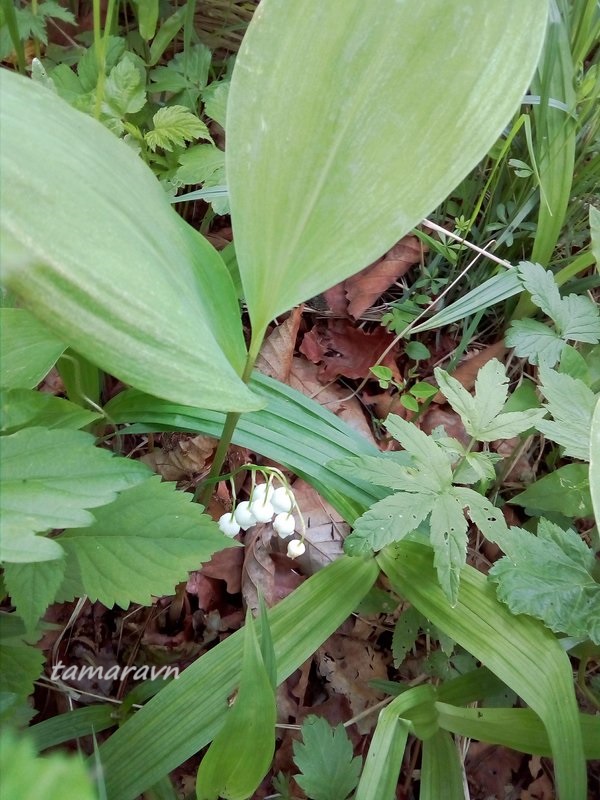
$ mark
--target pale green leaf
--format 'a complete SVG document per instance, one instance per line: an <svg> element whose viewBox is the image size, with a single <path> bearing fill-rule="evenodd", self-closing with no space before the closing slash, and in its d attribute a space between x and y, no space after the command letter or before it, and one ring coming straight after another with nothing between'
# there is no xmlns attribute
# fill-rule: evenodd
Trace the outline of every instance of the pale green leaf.
<svg viewBox="0 0 600 800"><path fill-rule="evenodd" d="M150 149L154 151L159 147L172 152L174 146L184 146L187 141L192 141L199 138L206 139L211 139L207 126L196 115L183 106L176 105L162 107L153 116L154 129L146 133L144 137Z"/></svg>
<svg viewBox="0 0 600 800"><path fill-rule="evenodd" d="M3 565L5 582L13 604L28 630L32 630L44 614L48 606L54 601L65 572L65 559L56 559L51 561L44 561L32 563L7 563Z"/></svg>
<svg viewBox="0 0 600 800"><path fill-rule="evenodd" d="M505 336L506 345L513 348L517 356L521 358L527 358L531 364L536 365L540 364L549 367L554 366L560 359L565 342L554 328L535 320L530 319L514 320Z"/></svg>
<svg viewBox="0 0 600 800"><path fill-rule="evenodd" d="M494 480L496 476L494 464L502 460L502 456L488 452L470 452L465 455L464 460L457 468L454 473L454 481L459 484L472 484L482 480Z"/></svg>
<svg viewBox="0 0 600 800"><path fill-rule="evenodd" d="M239 689L222 727L215 737L200 765L197 777L196 792L197 800L218 800L221 796L227 800L246 800L252 796L269 769L275 748L275 726L277 715L274 690L263 661L251 614L248 612L244 629L244 649Z"/></svg>
<svg viewBox="0 0 600 800"><path fill-rule="evenodd" d="M541 420L535 424L537 429L548 438L565 448L564 455L585 461L589 461L590 447L590 432L594 410L597 400L596 395L580 380L553 370L540 368L541 384L540 388L546 400L545 408L549 411L553 418L552 420Z"/></svg>
<svg viewBox="0 0 600 800"><path fill-rule="evenodd" d="M545 414L541 409L532 409L520 412L501 413L506 403L508 395L508 380L504 366L496 359L491 359L479 370L475 384L475 395L473 396L454 378L439 368L435 368L435 375L441 390L450 404L459 414L468 433L475 439L488 442L503 438L510 438L528 429Z"/></svg>
<svg viewBox="0 0 600 800"><path fill-rule="evenodd" d="M121 117L141 111L146 102L145 77L131 55L126 54L110 72L105 83L105 100L111 111Z"/></svg>
<svg viewBox="0 0 600 800"><path fill-rule="evenodd" d="M594 344L600 342L600 311L597 304L586 296L571 294L563 299L563 317L560 324L561 335L565 339Z"/></svg>
<svg viewBox="0 0 600 800"><path fill-rule="evenodd" d="M230 84L230 80L224 80L211 83L202 93L202 99L204 103L204 110L205 114L220 125L224 130L226 127L226 114Z"/></svg>
<svg viewBox="0 0 600 800"><path fill-rule="evenodd" d="M507 531L507 527L501 510L495 507L487 498L471 489L462 487L453 487L452 492L461 502L471 520L488 539L497 543L501 546Z"/></svg>
<svg viewBox="0 0 600 800"><path fill-rule="evenodd" d="M590 203L589 210L589 218L591 238L591 247L596 263L596 268L597 272L600 272L600 211L597 209Z"/></svg>
<svg viewBox="0 0 600 800"><path fill-rule="evenodd" d="M212 178L216 172L224 169L225 157L224 152L212 144L203 144L190 147L178 157L181 165L177 171L176 178L185 184L195 184L204 183Z"/></svg>
<svg viewBox="0 0 600 800"><path fill-rule="evenodd" d="M12 308L0 308L0 385L5 388L33 388L42 380L66 348L66 344L56 337L27 310Z"/></svg>
<svg viewBox="0 0 600 800"><path fill-rule="evenodd" d="M399 776L406 745L410 732L410 724L405 720L400 718L392 702L380 712L355 797L355 800L395 800Z"/></svg>
<svg viewBox="0 0 600 800"><path fill-rule="evenodd" d="M45 658L41 650L26 642L34 641L40 637L40 632L32 632L31 636L27 635L25 627L19 617L15 614L8 614L3 611L0 615L0 693L12 694L21 701L25 700L33 691L35 681L41 674Z"/></svg>
<svg viewBox="0 0 600 800"><path fill-rule="evenodd" d="M531 294L531 299L549 318L558 323L562 313L562 299L552 271L545 269L540 263L520 262L517 268L525 289Z"/></svg>
<svg viewBox="0 0 600 800"><path fill-rule="evenodd" d="M452 473L449 461L446 455L433 439L420 430L413 424L408 422L397 415L391 414L386 418L386 426L389 432L414 458L420 471L424 489L429 488L439 491L449 486L452 480Z"/></svg>
<svg viewBox="0 0 600 800"><path fill-rule="evenodd" d="M140 36L147 42L154 37L158 20L159 10L159 0L134 0L138 22Z"/></svg>
<svg viewBox="0 0 600 800"><path fill-rule="evenodd" d="M417 529L419 525L431 512L437 499L435 494L412 494L405 492L400 492L377 502L364 514L355 523L353 532L346 539L344 545L345 552L352 555L357 555L379 550L388 544L400 540Z"/></svg>
<svg viewBox="0 0 600 800"><path fill-rule="evenodd" d="M190 405L201 401L208 408L244 411L261 406L240 379L246 358L237 298L228 271L214 248L174 212L160 184L135 153L96 121L74 110L59 98L26 78L1 70L3 121L0 155L1 204L0 213L3 241L3 281L53 332L108 373L150 393Z"/></svg>
<svg viewBox="0 0 600 800"><path fill-rule="evenodd" d="M422 467L417 468L400 464L389 458L374 456L363 456L352 458L331 461L328 465L331 469L337 470L347 477L400 491L418 493L431 494L439 487L435 485L430 487L422 478ZM412 463L410 456L406 452L408 465Z"/></svg>
<svg viewBox="0 0 600 800"><path fill-rule="evenodd" d="M512 498L510 502L525 507L531 513L558 513L566 517L581 518L593 515L587 464L568 464L552 472L528 486L526 490Z"/></svg>
<svg viewBox="0 0 600 800"><path fill-rule="evenodd" d="M151 93L157 93L168 92L173 94L182 91L188 87L188 81L183 73L175 69L170 65L154 67L149 74L150 79L152 82L149 89Z"/></svg>
<svg viewBox="0 0 600 800"><path fill-rule="evenodd" d="M294 776L294 780L312 800L345 800L357 785L362 765L362 758L353 756L353 746L342 723L332 728L325 718L310 715L304 722L301 729L302 741L293 742L294 760L301 773Z"/></svg>
<svg viewBox="0 0 600 800"><path fill-rule="evenodd" d="M600 397L596 404L593 418L590 439L590 458L589 477L591 493L591 499L597 526L600 528Z"/></svg>
<svg viewBox="0 0 600 800"><path fill-rule="evenodd" d="M45 2L40 3L37 8L37 13L43 17L51 17L72 24L76 24L76 20L72 12L63 6L53 0L45 0Z"/></svg>
<svg viewBox="0 0 600 800"><path fill-rule="evenodd" d="M0 432L5 433L11 433L22 427L71 428L76 429L84 427L101 418L101 414L89 411L77 404L50 394L26 389L12 389L7 391L0 390Z"/></svg>
<svg viewBox="0 0 600 800"><path fill-rule="evenodd" d="M537 63L545 32L547 9L546 0L503 0L490 5L468 0L433 0L415 5L386 0L369 4L359 0L330 0L317 6L313 0L289 4L265 0L252 19L236 60L227 110L227 172L237 252L252 324L262 333L271 318L353 274L376 259L442 201L488 151L521 101ZM352 210L357 197L361 197L361 225Z"/></svg>
<svg viewBox="0 0 600 800"><path fill-rule="evenodd" d="M120 494L115 501L94 512L95 521L84 530L68 530L59 539L68 557L68 573L74 560L79 570L83 593L109 607L117 604L126 609L130 602L150 605L152 595L169 595L188 573L210 559L213 553L236 544L222 534L213 520L202 512L202 507L192 501L192 494L176 491L173 483L161 483L160 478L155 476Z"/></svg>
<svg viewBox="0 0 600 800"><path fill-rule="evenodd" d="M464 800L466 780L465 771L457 745L451 735L446 730L439 730L431 737L424 740L422 745L423 749L421 768L421 776L419 800Z"/></svg>
<svg viewBox="0 0 600 800"><path fill-rule="evenodd" d="M2 793L5 800L38 800L42 791L44 800L96 800L97 795L91 777L86 768L83 759L78 755L68 756L64 753L53 753L42 758L36 755L32 741L28 736L19 735L5 728L0 735L0 769L2 776Z"/></svg>
<svg viewBox="0 0 600 800"><path fill-rule="evenodd" d="M114 457L111 452L94 447L94 438L84 432L61 429L27 428L2 438L2 459L0 463L1 501L3 520L3 536L7 537L3 545L3 558L8 561L43 560L61 556L62 550L54 540L44 540L42 558L29 558L15 550L19 545L19 537L26 537L34 532L57 528L87 526L95 519L87 509L98 507L114 500L116 493L146 479L150 473L147 467L139 462ZM53 556L48 554L48 544L57 553Z"/></svg>
<svg viewBox="0 0 600 800"><path fill-rule="evenodd" d="M467 539L467 522L465 518L461 499L452 493L446 493L441 495L436 499L431 512L430 525L430 537L434 552L434 562L441 587L448 598L452 606L456 605L460 578L460 572L466 561Z"/></svg>
<svg viewBox="0 0 600 800"><path fill-rule="evenodd" d="M114 67L125 52L126 44L125 39L115 36L110 36L102 40L102 44L93 42L90 47L84 50L82 55L77 64L77 74L84 92L90 92L96 89L99 73L99 66L100 61L98 51L98 45L105 49L104 57L105 59L105 68L108 73Z"/></svg>
<svg viewBox="0 0 600 800"><path fill-rule="evenodd" d="M518 528L512 528L502 544L508 555L495 563L489 574L498 585L497 590L499 599L507 605L513 614L526 614L538 618L554 631L572 636L589 638L596 644L600 644L600 585L592 576L597 562L594 553L573 530L566 531L546 520L540 520L537 536Z"/></svg>

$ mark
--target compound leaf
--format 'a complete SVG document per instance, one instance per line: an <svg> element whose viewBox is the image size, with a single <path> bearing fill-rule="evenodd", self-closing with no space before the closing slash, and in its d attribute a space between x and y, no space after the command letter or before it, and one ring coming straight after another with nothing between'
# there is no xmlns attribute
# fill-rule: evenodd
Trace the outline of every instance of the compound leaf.
<svg viewBox="0 0 600 800"><path fill-rule="evenodd" d="M545 519L541 519L538 528L537 537L520 528L511 528L504 540L503 547L507 555L495 563L489 574L498 585L497 592L499 599L507 605L514 614L528 614L541 620L555 632L589 638L596 644L600 644L600 585L593 576L596 560L593 552L573 530L565 530Z"/></svg>
<svg viewBox="0 0 600 800"><path fill-rule="evenodd" d="M449 599L452 606L456 604L460 579L460 572L466 561L467 539L467 522L464 515L462 502L459 497L451 493L445 493L437 498L432 509L430 521L431 541L434 551L434 563L440 584L444 592Z"/></svg>
<svg viewBox="0 0 600 800"><path fill-rule="evenodd" d="M204 123L188 109L181 105L164 106L156 112L153 118L154 129L145 133L145 139L152 152L159 147L172 152L174 146L184 146L186 141L191 141L199 138L206 139L211 139L208 129Z"/></svg>
<svg viewBox="0 0 600 800"><path fill-rule="evenodd" d="M590 434L594 409L597 399L595 394L580 380L554 370L540 368L541 390L546 400L546 408L552 416L554 420L541 420L535 424L537 429L550 439L565 448L563 455L589 462L590 450Z"/></svg>
<svg viewBox="0 0 600 800"><path fill-rule="evenodd" d="M295 741L293 746L295 763L302 772L294 777L295 781L312 800L345 800L357 785L362 765L362 758L353 756L353 746L342 723L333 728L324 718L311 715L304 722L301 729L303 742Z"/></svg>
<svg viewBox="0 0 600 800"><path fill-rule="evenodd" d="M560 358L564 348L565 343L555 329L541 322L530 319L514 320L506 335L505 340L507 346L514 348L515 354L521 358L527 358L531 364L536 365L554 366Z"/></svg>
<svg viewBox="0 0 600 800"><path fill-rule="evenodd" d="M115 501L94 512L95 520L86 530L68 530L58 539L67 553L67 578L70 592L78 578L81 582L80 594L87 594L92 601L98 600L108 607L118 604L125 609L131 602L149 605L152 595L170 595L177 584L186 578L188 573L210 558L217 551L237 544L222 534L213 520L202 512L202 507L192 501L192 494L175 491L175 484L161 483L159 476L153 476L139 485L121 493Z"/></svg>
<svg viewBox="0 0 600 800"><path fill-rule="evenodd" d="M126 54L111 71L106 80L105 87L105 93L106 101L112 111L120 117L140 111L146 103L145 80L143 74L134 61L132 55Z"/></svg>
<svg viewBox="0 0 600 800"><path fill-rule="evenodd" d="M392 542L400 540L417 529L419 525L430 513L436 501L436 495L428 493L416 493L400 492L377 502L364 514L356 521L353 533L345 541L344 548L347 553L353 555L379 550Z"/></svg>

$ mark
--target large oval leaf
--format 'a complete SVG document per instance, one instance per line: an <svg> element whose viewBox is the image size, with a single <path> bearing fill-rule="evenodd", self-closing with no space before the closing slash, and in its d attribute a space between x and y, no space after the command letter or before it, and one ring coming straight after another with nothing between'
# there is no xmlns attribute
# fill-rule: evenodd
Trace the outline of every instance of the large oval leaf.
<svg viewBox="0 0 600 800"><path fill-rule="evenodd" d="M486 153L516 108L535 69L543 41L547 15L547 0L497 0L493 4L472 0L433 0L417 3L395 0L294 0L263 0L251 23L235 64L227 112L227 171L237 256L253 326L260 332L272 317L358 271L383 253L442 200Z"/></svg>
<svg viewBox="0 0 600 800"><path fill-rule="evenodd" d="M1 223L3 242L3 280L44 323L85 357L128 383L174 401L236 411L256 409L262 404L239 379L246 356L235 292L221 258L206 240L187 227L172 209L159 183L133 151L96 121L71 108L48 89L2 69L0 74L3 116L0 167L2 180ZM215 287L209 296L207 286Z"/></svg>

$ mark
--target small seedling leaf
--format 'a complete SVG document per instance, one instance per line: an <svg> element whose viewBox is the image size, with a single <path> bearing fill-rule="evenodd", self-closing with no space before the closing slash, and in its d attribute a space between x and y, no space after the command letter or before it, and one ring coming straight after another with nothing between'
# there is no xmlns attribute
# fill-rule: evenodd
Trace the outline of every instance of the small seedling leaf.
<svg viewBox="0 0 600 800"><path fill-rule="evenodd" d="M310 715L301 726L303 742L294 742L294 760L302 774L296 775L294 779L311 800L345 800L357 785L362 765L362 758L353 756L353 747L342 724L332 728L325 718Z"/></svg>
<svg viewBox="0 0 600 800"><path fill-rule="evenodd" d="M154 151L159 147L172 152L174 146L184 146L187 141L192 141L199 138L211 140L208 129L202 121L184 106L174 105L164 107L158 110L153 118L154 129L145 133L145 139L150 149Z"/></svg>

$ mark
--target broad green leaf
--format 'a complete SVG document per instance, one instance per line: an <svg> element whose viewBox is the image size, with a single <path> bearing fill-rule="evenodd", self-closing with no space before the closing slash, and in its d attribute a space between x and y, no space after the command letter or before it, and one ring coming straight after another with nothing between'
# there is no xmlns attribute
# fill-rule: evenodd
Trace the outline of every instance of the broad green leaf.
<svg viewBox="0 0 600 800"><path fill-rule="evenodd" d="M3 281L53 332L102 369L128 383L172 401L238 411L261 407L239 378L246 358L237 300L229 275L217 251L174 212L163 190L150 171L130 149L96 121L74 110L53 94L23 77L2 70L3 122L0 174L2 182L1 222L3 239Z"/></svg>
<svg viewBox="0 0 600 800"><path fill-rule="evenodd" d="M434 562L441 587L450 601L451 605L456 605L461 570L466 560L467 540L467 525L461 500L453 494L449 493L440 495L436 500L431 511L430 526L430 537L434 552Z"/></svg>
<svg viewBox="0 0 600 800"><path fill-rule="evenodd" d="M158 20L159 10L159 0L134 0L140 36L147 42L154 37Z"/></svg>
<svg viewBox="0 0 600 800"><path fill-rule="evenodd" d="M70 428L76 429L84 427L101 418L101 414L89 411L76 404L50 394L26 389L13 389L8 391L0 390L0 432L5 433L11 433L23 427Z"/></svg>
<svg viewBox="0 0 600 800"><path fill-rule="evenodd" d="M597 400L596 395L580 380L553 370L540 368L541 385L540 389L546 400L545 408L549 411L553 418L552 420L541 420L535 424L537 429L548 438L565 448L564 455L585 461L589 461L590 447L590 434L594 410Z"/></svg>
<svg viewBox="0 0 600 800"><path fill-rule="evenodd" d="M402 539L417 529L422 521L430 514L437 501L436 495L428 493L416 493L400 492L377 502L355 522L353 533L345 539L344 551L351 555L359 555L376 551L391 543Z"/></svg>
<svg viewBox="0 0 600 800"><path fill-rule="evenodd" d="M573 530L564 531L558 526L546 520L540 520L536 536L518 528L512 528L503 541L503 548L507 555L495 563L489 573L498 586L498 598L507 605L513 614L528 614L539 619L555 632L588 638L600 645L600 585L593 577L596 560L593 552Z"/></svg>
<svg viewBox="0 0 600 800"><path fill-rule="evenodd" d="M583 354L572 346L566 345L561 354L560 363L557 370L562 374L566 374L573 378L581 380L586 386L590 386L591 382L591 378L590 369Z"/></svg>
<svg viewBox="0 0 600 800"><path fill-rule="evenodd" d="M355 800L395 800L399 775L403 757L410 730L410 725L406 720L399 718L398 714L394 707L388 706L380 712L355 797Z"/></svg>
<svg viewBox="0 0 600 800"><path fill-rule="evenodd" d="M102 731L117 726L118 722L114 714L114 705L108 703L103 705L99 704L80 708L51 717L31 726L28 730L37 751L42 751L46 749L83 736L97 734Z"/></svg>
<svg viewBox="0 0 600 800"><path fill-rule="evenodd" d="M345 800L357 785L362 765L362 758L353 756L353 746L342 724L338 724L335 728L331 727L325 718L310 715L304 722L301 729L302 741L293 742L294 761L301 774L294 776L294 780L308 796L315 800Z"/></svg>
<svg viewBox="0 0 600 800"><path fill-rule="evenodd" d="M486 497L471 489L463 487L454 487L452 491L462 504L471 520L488 539L502 545L503 538L507 530L506 522L501 510L493 505Z"/></svg>
<svg viewBox="0 0 600 800"><path fill-rule="evenodd" d="M121 493L115 501L94 512L95 521L84 530L68 530L58 539L67 554L67 574L70 581L79 579L81 583L80 595L87 594L92 601L98 600L108 607L119 605L125 609L131 602L149 606L152 596L171 595L177 584L186 578L188 573L210 559L213 553L236 544L222 534L213 520L202 512L202 507L192 501L191 493L177 492L173 483L162 483L157 475Z"/></svg>
<svg viewBox="0 0 600 800"><path fill-rule="evenodd" d="M565 342L554 328L536 320L530 319L514 320L505 337L506 346L514 348L516 356L527 359L531 364L552 367L559 361L565 346Z"/></svg>
<svg viewBox="0 0 600 800"><path fill-rule="evenodd" d="M206 139L211 139L207 126L194 114L182 105L171 105L159 109L153 116L154 129L146 133L144 138L152 151L160 147L171 152L175 146L184 146L187 141L192 141L199 138Z"/></svg>
<svg viewBox="0 0 600 800"><path fill-rule="evenodd" d="M596 270L600 273L600 211L597 209L590 203L589 208L589 216L591 239L591 247L596 263Z"/></svg>
<svg viewBox="0 0 600 800"><path fill-rule="evenodd" d="M225 153L213 144L201 144L189 148L179 156L179 162L182 166L177 170L176 177L185 184L190 184L203 183L211 178L218 170L224 169Z"/></svg>
<svg viewBox="0 0 600 800"><path fill-rule="evenodd" d="M5 728L0 735L0 768L2 776L2 792L5 800L37 800L42 790L45 800L96 800L97 795L83 761L79 756L56 753L41 758L36 755L31 739Z"/></svg>
<svg viewBox="0 0 600 800"><path fill-rule="evenodd" d="M243 638L243 631L238 631L189 666L182 674L141 709L100 748L108 800L132 800L146 788L206 745L222 726L229 696L239 683ZM277 683L281 683L325 641L354 609L372 586L379 571L373 560L341 558L312 576L290 595L268 612L277 665Z"/></svg>
<svg viewBox="0 0 600 800"><path fill-rule="evenodd" d="M0 385L4 388L33 388L43 379L67 346L56 337L32 315L24 309L8 308L0 308Z"/></svg>
<svg viewBox="0 0 600 800"><path fill-rule="evenodd" d="M568 464L550 473L529 486L525 491L511 498L510 502L521 506L536 514L548 512L557 513L566 517L583 518L593 515L587 464Z"/></svg>
<svg viewBox="0 0 600 800"><path fill-rule="evenodd" d="M111 112L122 118L128 114L134 114L142 109L146 102L145 75L137 65L135 60L130 54L126 54L110 72L105 83L105 101Z"/></svg>
<svg viewBox="0 0 600 800"><path fill-rule="evenodd" d="M571 666L567 655L554 635L538 621L526 616L515 617L497 598L491 582L474 568L465 566L462 572L457 606L449 608L446 596L436 584L431 550L423 545L405 541L387 548L377 556L377 560L396 590L438 627L489 668L533 709L545 725L552 751L559 794L577 800L584 800L586 780L585 761L577 705L574 692Z"/></svg>
<svg viewBox="0 0 600 800"><path fill-rule="evenodd" d="M251 613L247 612L244 630L244 648L239 690L221 728L203 758L197 775L196 792L197 800L218 800L221 796L227 800L246 800L252 796L269 769L275 748L275 725L277 716L274 689L264 664Z"/></svg>
<svg viewBox="0 0 600 800"><path fill-rule="evenodd" d="M600 528L600 397L596 404L592 422L590 438L589 475L591 494L591 500L597 526Z"/></svg>
<svg viewBox="0 0 600 800"><path fill-rule="evenodd" d="M204 113L213 120L217 122L222 128L226 129L226 114L228 98L230 86L230 80L213 81L202 93L202 99L204 103Z"/></svg>
<svg viewBox="0 0 600 800"><path fill-rule="evenodd" d="M437 205L487 152L518 105L534 71L543 42L547 11L546 0L504 0L486 6L472 0L436 0L414 6L392 1L331 0L325 4L302 0L292 5L275 0L265 0L253 18L239 52L233 74L227 111L227 172L237 253L253 328L262 333L272 317L353 274L376 259ZM361 200L361 225L352 210L358 196Z"/></svg>
<svg viewBox="0 0 600 800"><path fill-rule="evenodd" d="M55 599L65 571L65 558L30 563L8 563L3 566L5 583L13 604L28 630L32 630L44 614L47 608Z"/></svg>
<svg viewBox="0 0 600 800"><path fill-rule="evenodd" d="M442 797L446 800L464 800L466 779L464 773L464 769L457 746L452 736L443 730L439 730L431 737L423 741L423 748L421 768L421 776L419 800L438 800Z"/></svg>
<svg viewBox="0 0 600 800"><path fill-rule="evenodd" d="M3 535L2 558L7 561L36 561L59 557L64 553L57 541L30 536L35 532L58 528L88 526L95 520L88 510L111 502L118 492L145 480L150 473L146 465L123 458L116 458L108 451L94 447L94 438L84 432L61 429L27 428L2 438L2 459L0 463L0 479L2 487L1 504L3 520ZM24 548L32 544L32 538L40 549L38 556Z"/></svg>
<svg viewBox="0 0 600 800"><path fill-rule="evenodd" d="M477 440L487 442L515 436L529 428L544 415L544 411L539 409L530 409L526 411L502 413L508 397L508 380L504 366L496 359L491 359L479 370L475 384L475 395L473 396L454 378L439 368L435 368L435 376L441 391L452 406L459 414L468 433Z"/></svg>
<svg viewBox="0 0 600 800"><path fill-rule="evenodd" d="M523 752L548 757L553 755L545 728L538 716L526 708L459 708L444 702L437 702L436 707L439 717L440 726L458 735L499 745ZM587 760L600 759L600 715L580 714L579 719L582 735L585 756Z"/></svg>

